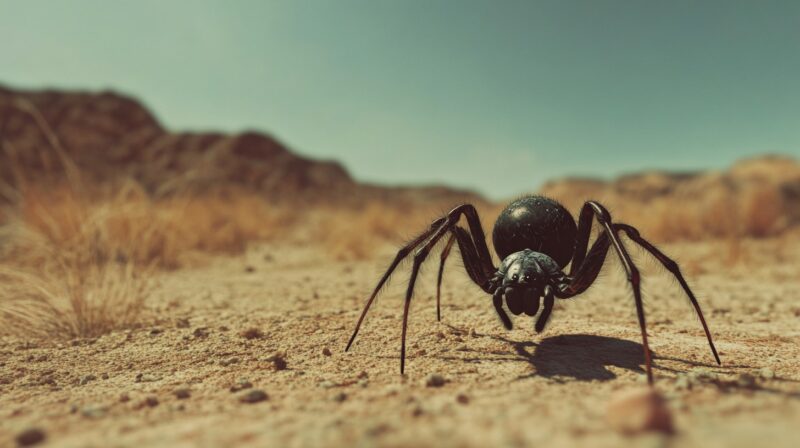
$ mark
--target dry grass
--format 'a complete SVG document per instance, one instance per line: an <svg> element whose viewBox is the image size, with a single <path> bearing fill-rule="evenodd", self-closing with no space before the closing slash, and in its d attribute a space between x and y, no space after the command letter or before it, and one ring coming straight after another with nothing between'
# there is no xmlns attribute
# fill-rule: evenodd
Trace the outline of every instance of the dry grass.
<svg viewBox="0 0 800 448"><path fill-rule="evenodd" d="M0 191L12 204L0 210L0 331L31 337L89 337L136 324L153 289L152 275L157 268L173 269L180 266L184 254L194 251L234 254L244 251L248 242L273 238L289 228L295 217L284 208L271 206L252 193L224 191L196 196L186 195L155 199L133 181L125 181L112 186L85 185L79 170L66 154L52 130L32 105L23 103L19 108L32 116L51 146L40 151L44 171L28 172L18 164L14 148L7 142L1 142L14 176L14 187L4 186Z"/></svg>
<svg viewBox="0 0 800 448"><path fill-rule="evenodd" d="M0 321L5 332L27 338L62 338L66 339L95 337L113 330L135 326L139 321L146 299L153 290L153 284L145 273L129 264L114 265L104 264L81 270L68 265L36 270L0 266Z"/></svg>
<svg viewBox="0 0 800 448"><path fill-rule="evenodd" d="M89 337L136 323L147 297L153 290L151 279L155 269L173 269L181 266L184 254L194 251L213 253L236 254L244 251L248 242L273 238L289 227L293 219L284 208L274 208L253 195L208 195L196 197L152 199L136 184L128 183L110 195L83 195L68 185L46 189L30 187L20 193L20 204L5 213L7 220L2 232L5 243L0 270L0 321L8 331L40 336Z"/></svg>

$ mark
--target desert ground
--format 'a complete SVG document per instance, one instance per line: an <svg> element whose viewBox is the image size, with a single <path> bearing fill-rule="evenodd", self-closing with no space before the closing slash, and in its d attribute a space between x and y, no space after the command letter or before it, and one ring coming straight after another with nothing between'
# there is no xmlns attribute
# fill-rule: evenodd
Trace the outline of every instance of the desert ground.
<svg viewBox="0 0 800 448"><path fill-rule="evenodd" d="M92 338L50 342L8 336L0 339L0 446L13 446L24 431L38 428L45 436L45 446L721 446L795 446L800 420L800 259L796 245L783 240L747 241L742 249L753 261L730 266L718 261L726 243L672 244L665 249L683 263L704 309L722 359L722 366L715 365L698 321L676 282L641 252L636 258L643 267L651 347L655 355L655 387L665 396L674 420L675 433L620 434L607 424L606 406L617 392L644 386L643 358L631 295L616 259L609 262L599 283L578 299L558 302L549 327L540 336L533 332L533 320L517 317L514 331L503 330L486 295L469 281L457 261L444 274L442 322L435 321L435 259L421 276L410 316L409 351L405 376L399 375L399 343L402 296L408 266L394 277L393 286L375 303L351 352L343 351L366 297L393 255L394 247L385 244L373 258L340 262L320 254L319 247L274 243L255 245L241 256L210 257L184 269L157 274L158 293L148 301L146 324Z"/></svg>
<svg viewBox="0 0 800 448"><path fill-rule="evenodd" d="M616 256L609 255L599 281L580 297L558 301L547 329L537 335L531 318L516 317L514 331L504 330L487 295L467 279L459 255L451 256L444 278L441 321L436 321L435 294L438 252L434 250L419 279L411 308L405 376L399 373L402 298L410 264L402 265L370 311L351 351L343 352L367 297L407 236L423 230L437 216L459 202L475 203L488 233L503 204L444 186L389 187L358 182L340 164L299 157L269 135L175 132L164 128L137 100L111 92L19 91L0 87L0 446L116 447L139 446L451 446L455 447L516 446L797 446L800 423L800 162L788 156L768 155L738 162L725 171L678 173L651 171L607 179L555 179L537 190L564 203L574 215L590 197L608 205L616 219L636 226L680 263L703 308L722 361L716 365L698 319L675 279L647 254L628 244L641 269L659 408L629 400L631 394L647 391L640 334L631 292ZM660 410L660 426L636 421L653 410Z"/></svg>

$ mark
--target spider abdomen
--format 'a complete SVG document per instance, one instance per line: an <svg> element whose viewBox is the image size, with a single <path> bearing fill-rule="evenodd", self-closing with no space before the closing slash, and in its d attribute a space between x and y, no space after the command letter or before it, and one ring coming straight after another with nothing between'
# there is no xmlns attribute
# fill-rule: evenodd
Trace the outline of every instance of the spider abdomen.
<svg viewBox="0 0 800 448"><path fill-rule="evenodd" d="M523 250L528 249L548 255L562 268L567 265L573 256L577 226L571 214L559 203L555 200L540 196L525 196L512 202L500 213L493 230L493 240L495 249L499 257L503 259L513 253Z"/></svg>

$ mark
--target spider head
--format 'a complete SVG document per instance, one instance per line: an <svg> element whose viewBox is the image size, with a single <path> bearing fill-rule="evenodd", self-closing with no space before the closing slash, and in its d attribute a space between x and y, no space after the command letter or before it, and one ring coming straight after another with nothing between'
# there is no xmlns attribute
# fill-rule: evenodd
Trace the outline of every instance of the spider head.
<svg viewBox="0 0 800 448"><path fill-rule="evenodd" d="M552 279L561 275L560 269L554 260L546 255L529 249L513 253L504 259L498 272L498 276L503 276L500 286L503 290L507 305L512 314L518 315L524 311L527 315L534 315L538 311L540 300L543 294L545 286L551 283Z"/></svg>

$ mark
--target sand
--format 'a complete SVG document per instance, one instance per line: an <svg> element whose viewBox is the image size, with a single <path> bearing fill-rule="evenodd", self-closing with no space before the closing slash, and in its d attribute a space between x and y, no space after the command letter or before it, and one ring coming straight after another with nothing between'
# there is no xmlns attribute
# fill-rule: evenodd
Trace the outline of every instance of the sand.
<svg viewBox="0 0 800 448"><path fill-rule="evenodd" d="M399 375L399 344L403 289L409 266L401 267L390 288L374 305L351 352L342 352L365 299L394 253L388 246L372 259L354 262L334 261L308 248L274 245L253 247L245 256L199 260L197 266L158 274L158 294L151 298L144 326L88 340L60 341L26 341L17 337L0 338L0 446L14 446L17 435L32 428L44 432L46 446L91 447L124 446L614 446L796 446L800 431L800 262L787 250L759 265L751 261L730 267L712 260L722 257L719 247L709 244L668 246L667 251L685 260L724 364L715 365L699 323L675 281L640 253L657 389L664 395L674 420L675 434L647 433L628 437L617 432L606 421L606 406L614 394L644 385L641 343L631 294L613 259L598 284L580 298L558 302L546 332L536 335L531 318L516 317L514 331L505 331L494 314L489 297L468 281L458 262L451 263L445 276L442 323L435 322L435 260L422 274L410 317L406 376ZM776 250L756 242L750 253ZM439 375L444 384L431 388L432 375Z"/></svg>

